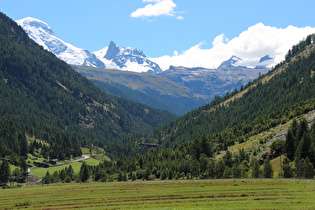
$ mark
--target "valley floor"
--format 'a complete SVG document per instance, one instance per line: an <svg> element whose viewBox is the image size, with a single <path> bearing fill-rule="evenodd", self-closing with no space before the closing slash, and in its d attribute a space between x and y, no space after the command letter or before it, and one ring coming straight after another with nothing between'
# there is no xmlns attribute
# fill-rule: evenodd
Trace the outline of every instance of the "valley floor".
<svg viewBox="0 0 315 210"><path fill-rule="evenodd" d="M267 179L231 179L229 180L200 180L178 181L150 181L95 183L52 185L32 187L24 187L13 189L0 189L0 209L22 208L37 209L67 209L71 208L96 209L138 209L142 208L147 209L175 209L179 208L196 209L312 209L315 205L315 182L303 180Z"/></svg>

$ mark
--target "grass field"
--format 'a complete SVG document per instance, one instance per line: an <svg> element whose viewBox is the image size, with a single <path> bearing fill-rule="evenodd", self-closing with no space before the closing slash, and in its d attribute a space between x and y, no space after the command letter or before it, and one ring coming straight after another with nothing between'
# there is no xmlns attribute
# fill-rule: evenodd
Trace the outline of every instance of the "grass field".
<svg viewBox="0 0 315 210"><path fill-rule="evenodd" d="M32 168L31 173L38 177L44 177L48 170L50 174L52 174L56 171L58 171L70 166L71 165L73 169L75 174L78 174L80 170L81 164L82 166L82 161L78 162L75 162L67 164L60 166L45 168L39 168L33 169ZM87 163L85 164L92 165L97 165L101 162L100 161L92 158L90 158L86 160L82 160Z"/></svg>
<svg viewBox="0 0 315 210"><path fill-rule="evenodd" d="M16 189L0 189L0 209L22 208L37 209L71 209L75 208L88 209L102 209L106 208L111 209L176 209L180 208L195 209L313 209L315 205L315 182L311 181L289 180L281 180L277 179L265 180L258 180L247 179L243 180L210 180L188 181L157 181L147 182L143 181L135 182L87 183L83 184L70 184L14 188Z"/></svg>

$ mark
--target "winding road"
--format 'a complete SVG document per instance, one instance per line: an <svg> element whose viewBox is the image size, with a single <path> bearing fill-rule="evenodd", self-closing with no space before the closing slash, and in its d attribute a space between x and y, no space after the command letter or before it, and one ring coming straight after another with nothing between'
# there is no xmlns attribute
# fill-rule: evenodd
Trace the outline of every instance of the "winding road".
<svg viewBox="0 0 315 210"><path fill-rule="evenodd" d="M51 167L62 166L63 165L70 164L70 163L82 161L90 158L90 156L88 155L83 155L83 156L77 159L69 161L63 163L50 166Z"/></svg>

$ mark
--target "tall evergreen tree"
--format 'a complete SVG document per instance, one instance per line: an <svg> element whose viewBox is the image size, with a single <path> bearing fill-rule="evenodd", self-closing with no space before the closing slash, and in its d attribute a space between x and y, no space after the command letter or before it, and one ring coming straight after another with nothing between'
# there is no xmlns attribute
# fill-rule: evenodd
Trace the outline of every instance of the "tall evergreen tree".
<svg viewBox="0 0 315 210"><path fill-rule="evenodd" d="M80 168L80 172L79 173L80 179L82 182L86 182L89 178L90 177L88 165L84 162L83 163Z"/></svg>
<svg viewBox="0 0 315 210"><path fill-rule="evenodd" d="M263 168L263 177L266 178L273 178L273 174L274 172L271 164L269 159L267 159L264 161Z"/></svg>
<svg viewBox="0 0 315 210"><path fill-rule="evenodd" d="M10 173L11 173L9 164L7 160L5 158L2 162L2 164L0 164L0 183L7 183L9 181L10 177Z"/></svg>
<svg viewBox="0 0 315 210"><path fill-rule="evenodd" d="M51 182L51 177L49 172L48 169L45 175L42 179L42 183L45 184L50 184Z"/></svg>
<svg viewBox="0 0 315 210"><path fill-rule="evenodd" d="M283 177L286 178L291 178L292 176L292 169L290 165L290 160L286 157L284 157L283 164Z"/></svg>
<svg viewBox="0 0 315 210"><path fill-rule="evenodd" d="M260 169L259 160L255 157L254 156L251 162L251 168L252 174L252 178L259 178L260 176Z"/></svg>
<svg viewBox="0 0 315 210"><path fill-rule="evenodd" d="M308 157L307 156L303 162L302 167L302 175L304 178L313 179L314 177L314 168L310 161Z"/></svg>
<svg viewBox="0 0 315 210"><path fill-rule="evenodd" d="M285 146L285 153L286 153L288 158L292 161L294 159L295 151L295 140L294 133L292 127L290 127L286 135Z"/></svg>
<svg viewBox="0 0 315 210"><path fill-rule="evenodd" d="M212 154L211 150L210 145L206 136L206 134L203 134L200 138L200 152L201 154L205 154L207 157L211 157L212 155Z"/></svg>
<svg viewBox="0 0 315 210"><path fill-rule="evenodd" d="M18 139L20 147L20 155L25 157L28 153L28 144L25 134L24 134L21 132L19 132L18 137Z"/></svg>
<svg viewBox="0 0 315 210"><path fill-rule="evenodd" d="M307 132L308 128L308 124L305 118L301 118L303 119L299 122L297 130L296 138L298 142L302 139L303 135Z"/></svg>

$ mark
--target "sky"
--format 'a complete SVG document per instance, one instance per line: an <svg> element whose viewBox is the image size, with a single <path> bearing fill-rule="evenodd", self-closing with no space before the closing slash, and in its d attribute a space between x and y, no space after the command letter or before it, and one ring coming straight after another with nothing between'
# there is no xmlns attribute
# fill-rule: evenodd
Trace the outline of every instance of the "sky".
<svg viewBox="0 0 315 210"><path fill-rule="evenodd" d="M242 58L246 64L267 54L273 56L277 61L283 59L284 54L291 46L311 33L315 33L315 0L309 0L215 0L88 0L56 0L52 1L34 0L0 0L0 10L15 21L29 16L45 22L51 27L57 37L77 47L93 52L108 46L109 42L114 41L119 47L131 47L143 50L148 57L157 62L165 69L170 65L216 67L223 61L234 55Z"/></svg>

